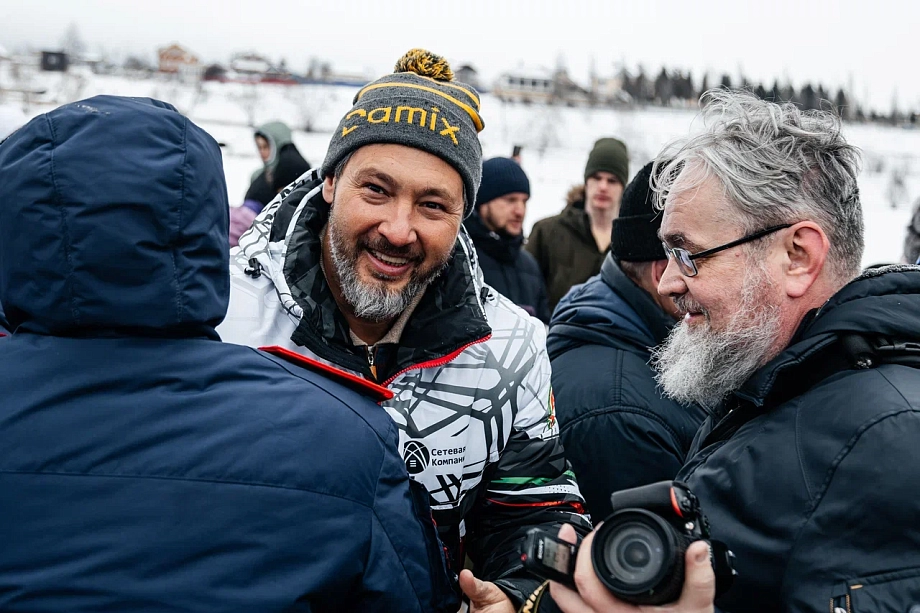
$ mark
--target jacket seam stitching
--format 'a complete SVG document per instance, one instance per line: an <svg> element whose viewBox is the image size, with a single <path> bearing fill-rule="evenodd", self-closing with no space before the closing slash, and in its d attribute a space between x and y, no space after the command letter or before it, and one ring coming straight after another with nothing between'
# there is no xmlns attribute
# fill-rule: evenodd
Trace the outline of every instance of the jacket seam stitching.
<svg viewBox="0 0 920 613"><path fill-rule="evenodd" d="M418 592L415 585L412 581L409 573L402 558L399 554L394 542L384 524L380 519L377 509L376 501L372 507L372 511L376 520L384 534L399 563L405 577L414 592L416 600L420 605L423 601ZM421 525L416 514L417 523L424 534L424 529ZM425 549L428 549L427 539L423 536L423 541L425 541ZM434 569L429 569L432 574L437 571ZM429 577L433 580L433 574ZM433 581L432 588L434 589Z"/></svg>
<svg viewBox="0 0 920 613"><path fill-rule="evenodd" d="M64 255L69 267L68 283L70 310L76 324L80 324L79 310L76 304L75 288L73 282L74 269L71 248L71 239L64 206L58 187L55 166L56 131L51 117L46 114L45 118L51 137L51 145L50 164L52 187L54 195L54 201L59 208L60 222L63 241Z"/></svg>
<svg viewBox="0 0 920 613"><path fill-rule="evenodd" d="M875 417L863 423L851 437L845 446L840 451L828 470L828 474L821 486L820 493L813 503L804 521L796 534L788 554L786 568L780 586L781 594L785 589L788 570L788 562L793 558L799 538L810 523L812 518L820 506L840 465L847 457L866 432L876 425L887 419L895 417L904 413L917 411L908 403L907 408L898 409ZM885 377L877 369L876 372L895 390L902 399L906 400L900 391Z"/></svg>
<svg viewBox="0 0 920 613"><path fill-rule="evenodd" d="M373 505L345 496L323 491L307 488L281 484L263 482L210 478L182 477L163 475L119 474L109 473L84 473L63 471L15 470L0 469L0 474L27 475L42 475L72 477L105 478L151 480L160 480L202 483L211 483L225 485L237 485L251 487L261 487L311 493L348 501L366 508L373 508Z"/></svg>
<svg viewBox="0 0 920 613"><path fill-rule="evenodd" d="M174 239L178 244L182 229L182 216L183 206L185 199L185 188L187 168L188 150L187 142L188 120L183 121L182 147L183 151L182 170L180 179L179 198L177 208L175 233ZM184 295L182 291L181 286L177 249L175 243L172 250L173 274L176 289L175 300L177 311L177 315L179 322L184 322Z"/></svg>
<svg viewBox="0 0 920 613"><path fill-rule="evenodd" d="M673 436L679 440L680 437L676 430L661 417L653 412L638 406L621 404L617 404L594 409L587 412L570 421L564 425L560 424L561 429L567 429L584 420L604 414L617 413L628 413L641 415L655 421L664 427Z"/></svg>

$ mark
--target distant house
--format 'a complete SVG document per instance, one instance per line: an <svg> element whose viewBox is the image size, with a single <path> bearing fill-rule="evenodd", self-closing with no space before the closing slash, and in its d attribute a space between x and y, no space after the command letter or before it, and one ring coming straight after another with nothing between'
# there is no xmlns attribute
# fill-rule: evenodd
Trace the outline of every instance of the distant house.
<svg viewBox="0 0 920 613"><path fill-rule="evenodd" d="M310 83L330 85L353 86L361 87L376 78L367 70L345 68L344 70L340 68L334 69L330 62L314 58L310 63L308 70L305 76L304 82Z"/></svg>
<svg viewBox="0 0 920 613"><path fill-rule="evenodd" d="M493 87L492 93L502 101L532 103L548 103L552 101L553 95L553 76L551 72L541 69L520 69L513 72L505 73L499 76Z"/></svg>
<svg viewBox="0 0 920 613"><path fill-rule="evenodd" d="M589 103L590 99L588 91L581 87L570 78L564 69L559 69L551 72L545 69L530 69L506 73L502 74L495 83L492 93L502 101L507 101L529 103L562 104L570 106L581 106Z"/></svg>
<svg viewBox="0 0 920 613"><path fill-rule="evenodd" d="M198 75L201 71L201 66L198 58L188 50L177 44L172 44L168 46L158 49L158 69L160 73L187 75Z"/></svg>
<svg viewBox="0 0 920 613"><path fill-rule="evenodd" d="M270 61L262 56L254 53L243 53L232 56L230 63L230 70L237 73L247 75L260 75L277 72Z"/></svg>
<svg viewBox="0 0 920 613"><path fill-rule="evenodd" d="M589 88L591 98L594 103L603 105L629 103L630 97L625 91L623 87L623 78L621 73L610 77L602 76L592 75L590 89Z"/></svg>
<svg viewBox="0 0 920 613"><path fill-rule="evenodd" d="M65 72L68 70L69 62L69 58L67 54L63 52L49 51L41 51L41 68L43 71L56 72Z"/></svg>
<svg viewBox="0 0 920 613"><path fill-rule="evenodd" d="M454 71L455 78L456 80L470 85L480 92L483 92L478 71L470 65L464 64Z"/></svg>
<svg viewBox="0 0 920 613"><path fill-rule="evenodd" d="M253 83L295 84L300 81L287 69L284 59L277 66L265 57L252 52L236 53L230 60L229 67L223 80L240 82Z"/></svg>

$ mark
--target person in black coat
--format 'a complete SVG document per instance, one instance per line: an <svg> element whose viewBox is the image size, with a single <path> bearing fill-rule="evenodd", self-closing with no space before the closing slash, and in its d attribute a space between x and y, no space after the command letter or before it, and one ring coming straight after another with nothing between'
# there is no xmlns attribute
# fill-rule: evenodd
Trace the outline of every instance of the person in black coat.
<svg viewBox="0 0 920 613"><path fill-rule="evenodd" d="M690 486L708 520L712 536L733 550L736 573L732 587L714 600L720 610L731 612L915 611L920 603L920 460L920 267L903 265L862 270L864 230L858 183L859 151L845 141L838 115L764 101L748 93L714 89L703 96L703 130L665 149L656 187L664 197L660 234L670 258L658 291L673 298L686 316L654 354L660 383L667 396L711 408L676 479ZM563 611L604 610L583 573L578 582L592 608L580 607L573 592L553 590ZM689 590L669 611L701 611L699 590Z"/></svg>
<svg viewBox="0 0 920 613"><path fill-rule="evenodd" d="M535 258L524 249L523 222L530 193L529 180L521 167L510 158L493 158L482 163L482 180L477 196L475 210L464 223L466 229L474 243L485 282L494 289L528 312L545 323L549 323L550 315L545 283Z"/></svg>
<svg viewBox="0 0 920 613"><path fill-rule="evenodd" d="M654 369L650 366L651 348L663 341L676 322L676 308L672 300L659 296L655 288L668 262L657 234L662 217L653 210L653 196L649 184L652 162L641 170L623 192L620 215L613 223L611 250L604 261L599 275L572 289L558 305L551 321L547 343L553 370L552 380L562 440L592 517L599 521L611 512L610 493L673 478L683 464L695 433L706 414L698 406L687 406L663 397L657 388Z"/></svg>

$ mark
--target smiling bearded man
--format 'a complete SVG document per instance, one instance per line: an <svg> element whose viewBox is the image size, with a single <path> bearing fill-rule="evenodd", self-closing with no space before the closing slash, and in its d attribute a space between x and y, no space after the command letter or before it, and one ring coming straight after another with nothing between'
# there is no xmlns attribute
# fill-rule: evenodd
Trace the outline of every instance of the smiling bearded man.
<svg viewBox="0 0 920 613"><path fill-rule="evenodd" d="M448 265L451 253L450 244L440 246L429 255L420 241L399 245L393 244L387 235L379 233L354 237L348 235L349 216L345 211L354 212L355 203L341 204L337 184L332 190L330 214L323 237L324 251L324 270L328 271L327 279L351 309L354 319L389 325L402 314L413 308L423 292ZM394 145L368 145L358 152L356 163L379 159L381 153L392 149ZM444 167L442 171L451 172L447 164L422 152L400 152L404 155L418 157L417 163ZM359 273L361 255L369 257L374 264L366 279ZM345 175L343 170L355 154L348 154L338 165L339 171L335 176L352 178L353 174ZM343 199L352 193L346 188L342 188ZM401 277L409 275L404 284L399 283ZM462 193L462 186L457 184L458 193ZM393 239L393 233L386 233Z"/></svg>
<svg viewBox="0 0 920 613"><path fill-rule="evenodd" d="M653 351L652 363L658 371L658 381L665 394L683 404L696 403L711 410L733 391L739 388L756 370L779 352L777 332L781 324L780 310L771 296L775 290L767 268L755 257L751 257L749 265L743 270L743 280L738 292L738 302L723 325L715 328L709 311L688 293L672 296L676 305L685 315L683 322L674 327L664 343ZM692 194L682 201L686 205L696 198L719 196L710 193L706 186L674 184L673 191L686 190ZM698 166L681 176L684 183L697 182L706 177Z"/></svg>
<svg viewBox="0 0 920 613"><path fill-rule="evenodd" d="M669 396L706 403L710 414L699 429L676 480L688 485L708 517L712 538L723 541L734 552L737 575L731 588L716 600L719 610L730 612L908 611L920 601L920 508L917 442L920 438L920 267L896 266L860 272L864 228L858 185L859 153L844 140L838 116L771 103L742 92L712 90L703 97L705 129L664 149L652 174L663 215L659 234L669 261L659 280L658 294L672 298L686 314L656 355L662 388ZM608 593L597 599L587 572L578 587L593 606L568 606L562 601L574 593L559 591L557 601L565 611L638 610L614 606ZM700 583L668 611L711 611L712 590Z"/></svg>
<svg viewBox="0 0 920 613"><path fill-rule="evenodd" d="M218 330L224 340L254 346L277 346L272 351L306 363L325 362L382 386L389 398L381 403L399 430L399 451L412 478L420 485L420 505L429 502L452 569L471 602L471 611L513 612L543 584L524 572L519 550L529 528L572 521L585 533L589 527L579 490L562 452L554 413L544 325L484 283L472 242L460 225L475 203L482 171L480 99L474 89L456 81L443 58L415 49L399 61L395 72L363 87L334 132L323 165L292 184L260 214L231 255L231 296L228 317ZM475 575L463 569L466 555L473 561ZM348 462L350 450L342 449L342 461Z"/></svg>

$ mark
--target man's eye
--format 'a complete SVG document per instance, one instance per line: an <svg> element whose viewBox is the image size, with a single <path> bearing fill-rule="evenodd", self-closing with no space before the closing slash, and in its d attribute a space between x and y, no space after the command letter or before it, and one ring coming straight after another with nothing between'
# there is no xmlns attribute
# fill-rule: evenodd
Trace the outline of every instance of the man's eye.
<svg viewBox="0 0 920 613"><path fill-rule="evenodd" d="M441 211L446 211L446 207L442 204L435 202L423 202L422 206L429 209Z"/></svg>
<svg viewBox="0 0 920 613"><path fill-rule="evenodd" d="M380 186L372 183L367 183L364 187L369 190L375 193L380 194L385 194L385 190Z"/></svg>

